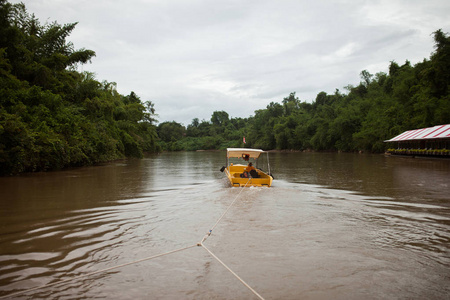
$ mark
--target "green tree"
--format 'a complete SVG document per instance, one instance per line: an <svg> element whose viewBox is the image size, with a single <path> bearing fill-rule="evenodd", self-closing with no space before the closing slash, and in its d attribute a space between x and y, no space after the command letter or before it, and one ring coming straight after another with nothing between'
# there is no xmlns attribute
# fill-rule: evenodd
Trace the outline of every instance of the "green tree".
<svg viewBox="0 0 450 300"><path fill-rule="evenodd" d="M283 112L285 116L288 116L298 111L299 110L300 102L298 98L294 96L297 93L293 92L287 97L286 97L282 100L283 106Z"/></svg>
<svg viewBox="0 0 450 300"><path fill-rule="evenodd" d="M450 78L450 37L445 34L441 29L434 32L435 47L435 51L431 57L431 67L427 71L427 78L429 81L431 89L431 94L437 98L442 97L448 96L449 92Z"/></svg>
<svg viewBox="0 0 450 300"><path fill-rule="evenodd" d="M214 125L218 126L222 126L226 125L229 121L229 114L224 111L214 111L211 117L211 123Z"/></svg>
<svg viewBox="0 0 450 300"><path fill-rule="evenodd" d="M174 121L170 122L164 122L158 125L158 135L160 139L166 142L173 142L178 140L182 138L185 131L185 129L183 125Z"/></svg>
<svg viewBox="0 0 450 300"><path fill-rule="evenodd" d="M158 151L156 129L153 124L155 113L153 104L149 101L144 105L136 94L132 92L127 96L122 96L117 92L115 83L101 82L97 81L92 73L80 73L76 71L76 66L87 62L96 55L94 51L82 49L77 51L67 39L77 23L62 25L55 23L41 25L34 15L29 15L23 4L10 4L4 0L0 1L0 175L13 174L30 171L42 171L73 166L87 165L129 156L142 157L144 151Z"/></svg>

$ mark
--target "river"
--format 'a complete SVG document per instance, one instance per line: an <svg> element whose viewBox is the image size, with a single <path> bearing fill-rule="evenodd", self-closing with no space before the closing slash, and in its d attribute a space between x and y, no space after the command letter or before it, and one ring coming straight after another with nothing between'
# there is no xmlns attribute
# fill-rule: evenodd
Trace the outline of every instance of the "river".
<svg viewBox="0 0 450 300"><path fill-rule="evenodd" d="M223 217L203 244L264 299L450 299L450 160L418 159L366 154L326 153L270 153L270 162L275 179L272 187L230 188L224 174L219 171L225 161L225 152L179 152L151 155L141 160L133 159L110 163L99 166L0 178L0 298L19 292L12 299L258 299L256 295L202 247L196 246L225 212ZM184 248L188 249L136 263L131 262ZM108 268L112 269L82 277L78 277Z"/></svg>

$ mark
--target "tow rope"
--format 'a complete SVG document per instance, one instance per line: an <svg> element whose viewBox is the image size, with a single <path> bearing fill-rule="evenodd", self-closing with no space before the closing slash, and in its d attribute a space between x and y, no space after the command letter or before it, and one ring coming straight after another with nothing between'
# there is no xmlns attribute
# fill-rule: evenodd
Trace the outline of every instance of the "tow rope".
<svg viewBox="0 0 450 300"><path fill-rule="evenodd" d="M244 189L251 180L253 178L250 178L232 202L217 221L211 228L201 241L193 245L181 248L163 253L151 256L137 260L112 267L103 269L73 277L68 279L62 280L36 287L28 289L7 295L1 296L0 299L15 297L23 294L41 289L58 285L66 283L90 276L97 274L102 273L116 269L146 261L167 255L183 251L198 246L204 249L234 276L246 287L256 296L260 299L264 300L264 298L258 293L249 285L221 260L211 251L203 244L209 236L211 236L213 230L219 223L234 204Z"/></svg>

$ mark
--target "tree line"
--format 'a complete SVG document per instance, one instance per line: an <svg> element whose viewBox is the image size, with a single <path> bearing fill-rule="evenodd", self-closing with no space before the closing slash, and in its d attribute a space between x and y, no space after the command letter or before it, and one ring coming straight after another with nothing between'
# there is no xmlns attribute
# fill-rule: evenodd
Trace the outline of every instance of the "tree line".
<svg viewBox="0 0 450 300"><path fill-rule="evenodd" d="M96 55L93 50L75 48L67 39L78 23L61 25L55 22L43 24L33 15L28 13L24 4L11 4L4 0L0 0L0 175L4 175L88 165L128 157L142 157L147 152L222 149L229 147L253 147L267 150L362 151L381 152L386 146L383 141L410 129L450 123L449 75L450 71L450 38L440 30L434 31L435 50L430 57L413 66L407 61L402 65L390 61L388 74L380 72L374 75L365 70L361 72L361 81L357 86L347 85L345 94L336 89L334 95L320 92L312 103L299 100L293 92L279 102L272 102L263 109L256 110L254 115L247 118L234 118L224 111L214 111L210 120L193 119L191 124L185 126L175 121L157 124L154 104L150 101L143 101L133 91L128 95L118 94L115 82L98 81L92 73L77 71L77 66L87 63ZM242 143L245 135L247 144Z"/></svg>
<svg viewBox="0 0 450 300"><path fill-rule="evenodd" d="M366 69L360 73L361 81L357 86L349 85L345 87L346 93L337 90L331 95L321 91L312 103L301 101L296 97L295 92L291 93L280 102L271 102L266 108L255 111L255 115L247 118L230 118L227 112L221 111L214 112L210 120L201 122L196 118L186 128L177 122L165 122L158 125L158 133L163 149L172 150L221 149L228 147L249 147L267 149L329 151L358 151L381 152L388 146L383 141L391 138L407 130L450 123L450 98L449 94L450 76L450 37L439 29L434 33L435 49L430 58L413 65L407 60L402 66L391 60L388 73L381 72L371 75ZM247 144L242 143L245 135Z"/></svg>
<svg viewBox="0 0 450 300"><path fill-rule="evenodd" d="M24 4L11 4L4 0L0 0L0 174L4 175L25 172L59 169L71 166L80 166L127 157L142 157L145 152L159 151L158 141L154 117L155 113L153 102L144 102L133 92L125 96L118 93L114 82L98 82L92 73L76 71L77 65L89 62L95 55L95 51L84 49L75 49L72 43L66 40L78 23L60 25L56 23L41 24L37 18L27 12Z"/></svg>

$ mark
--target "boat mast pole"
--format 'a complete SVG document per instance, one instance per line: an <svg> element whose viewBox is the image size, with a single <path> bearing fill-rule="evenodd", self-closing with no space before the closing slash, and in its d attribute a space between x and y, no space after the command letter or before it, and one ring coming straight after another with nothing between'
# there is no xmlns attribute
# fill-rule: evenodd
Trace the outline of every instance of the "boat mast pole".
<svg viewBox="0 0 450 300"><path fill-rule="evenodd" d="M228 170L228 172L230 172L229 165L229 158L228 151L227 149L226 162L226 167Z"/></svg>

